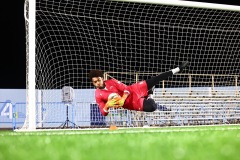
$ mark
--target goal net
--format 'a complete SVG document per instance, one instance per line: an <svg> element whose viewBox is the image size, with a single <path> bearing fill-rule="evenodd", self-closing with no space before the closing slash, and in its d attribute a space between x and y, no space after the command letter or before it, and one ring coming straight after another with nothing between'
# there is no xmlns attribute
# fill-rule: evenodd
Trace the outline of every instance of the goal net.
<svg viewBox="0 0 240 160"><path fill-rule="evenodd" d="M70 1L36 0L35 21L31 22L30 2L26 1L27 64L28 96L26 104L17 105L15 112L22 112L23 116L15 121L24 121L24 123L16 123L18 128L24 130L28 129L71 128L107 128L112 124L121 127L204 125L213 124L235 124L240 122L240 98L239 94L240 54L240 13L235 6L219 5L201 3L208 7L181 5L182 1L177 1L177 4L163 4L138 2L93 0ZM100 113L94 97L95 90L88 76L90 69L99 69L105 72L105 79L113 77L128 85L151 77L179 66L182 62L187 60L191 63L183 73L175 75L159 83L154 90L154 98L160 107L154 112L148 113L124 110L125 109L111 110L109 116L103 117ZM71 87L69 101L63 101L63 87ZM36 30L30 32L32 22ZM30 45L30 41L35 41L35 45ZM27 111L22 110L25 106ZM166 112L164 108L170 109Z"/></svg>

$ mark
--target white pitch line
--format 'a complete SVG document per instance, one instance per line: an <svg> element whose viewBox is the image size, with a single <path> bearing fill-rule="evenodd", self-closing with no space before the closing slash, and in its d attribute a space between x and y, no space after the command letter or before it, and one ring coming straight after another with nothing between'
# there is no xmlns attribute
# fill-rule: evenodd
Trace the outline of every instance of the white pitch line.
<svg viewBox="0 0 240 160"><path fill-rule="evenodd" d="M7 134L0 134L0 136L23 136L36 135L40 135L44 136L45 135L49 136L60 135L78 135L97 134L123 134L142 133L160 133L179 132L190 132L209 131L219 131L236 130L240 130L240 127L228 127L210 128L200 128L196 127L198 128L185 128L175 129L177 128L166 129L162 128L158 129L149 129L151 128L145 129L135 129L131 130L121 129L112 131L108 130L102 130L98 131L94 130L90 131L82 130L84 131L79 130L75 131L72 130L68 131L67 130L63 131L52 131L54 130L47 132L23 132L19 133L13 132L6 135Z"/></svg>

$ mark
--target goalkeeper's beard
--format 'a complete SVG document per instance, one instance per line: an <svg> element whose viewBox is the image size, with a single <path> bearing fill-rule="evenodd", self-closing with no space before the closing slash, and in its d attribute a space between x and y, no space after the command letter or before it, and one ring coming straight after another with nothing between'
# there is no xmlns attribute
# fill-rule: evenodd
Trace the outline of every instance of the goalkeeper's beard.
<svg viewBox="0 0 240 160"><path fill-rule="evenodd" d="M103 83L102 87L101 85L97 88L101 89L104 89L105 87L105 83Z"/></svg>

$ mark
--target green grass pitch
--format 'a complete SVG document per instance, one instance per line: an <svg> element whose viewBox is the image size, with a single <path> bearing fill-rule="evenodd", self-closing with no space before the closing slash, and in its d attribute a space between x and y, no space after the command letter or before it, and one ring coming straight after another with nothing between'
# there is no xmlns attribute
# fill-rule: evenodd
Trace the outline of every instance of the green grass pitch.
<svg viewBox="0 0 240 160"><path fill-rule="evenodd" d="M240 160L240 125L227 125L225 126L210 126L188 127L174 127L126 129L119 129L114 131L106 130L95 130L91 131L87 130L69 130L25 132L4 131L0 131L0 160L84 160Z"/></svg>

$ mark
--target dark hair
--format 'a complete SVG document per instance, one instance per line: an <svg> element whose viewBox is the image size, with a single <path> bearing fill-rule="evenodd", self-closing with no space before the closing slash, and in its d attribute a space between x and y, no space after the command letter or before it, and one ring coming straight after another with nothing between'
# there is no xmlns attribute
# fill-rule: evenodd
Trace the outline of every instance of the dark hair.
<svg viewBox="0 0 240 160"><path fill-rule="evenodd" d="M91 70L89 73L89 77L91 81L93 77L103 77L103 72L100 70Z"/></svg>

